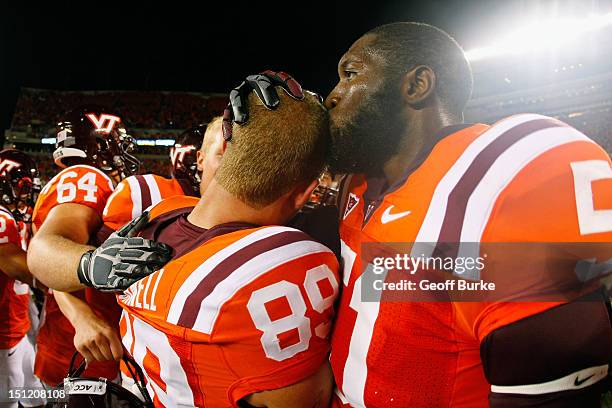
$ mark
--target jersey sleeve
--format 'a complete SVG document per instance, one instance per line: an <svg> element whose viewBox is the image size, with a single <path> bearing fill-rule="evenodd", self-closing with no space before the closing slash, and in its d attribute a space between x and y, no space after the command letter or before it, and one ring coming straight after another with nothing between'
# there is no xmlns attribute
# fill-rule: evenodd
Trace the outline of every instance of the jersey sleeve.
<svg viewBox="0 0 612 408"><path fill-rule="evenodd" d="M456 308L472 332L480 341L494 330L568 302L597 290L600 285L600 279L612 271L603 267L605 262L612 258L612 187L612 164L608 155L596 143L581 141L566 144L546 152L524 167L501 192L493 208L483 233L481 247L489 256L488 264L483 273L483 279L496 281L498 295L488 302L457 304Z"/></svg>
<svg viewBox="0 0 612 408"><path fill-rule="evenodd" d="M122 181L113 192L108 199L105 207L103 211L103 220L105 228L115 231L117 230L134 218L134 203L133 203L130 179L134 179L134 176L130 176L129 178ZM135 214L136 217L141 214Z"/></svg>
<svg viewBox="0 0 612 408"><path fill-rule="evenodd" d="M40 194L36 204L33 216L33 221L36 228L40 228L51 209L58 205L68 203L78 204L93 208L101 217L108 197L112 194L113 188L113 184L110 178L98 169L88 166L78 165L65 169L53 178L43 189Z"/></svg>
<svg viewBox="0 0 612 408"><path fill-rule="evenodd" d="M328 358L329 350L329 335L332 324L334 303L338 294L338 264L332 252L318 243L302 241L302 244L321 251L284 262L263 273L255 272L259 269L236 271L213 291L209 297L212 306L225 296L229 298L217 312L213 306L209 308L206 299L194 327L205 329L214 324L210 342L216 344L228 367L235 376L227 393L234 404L243 397L259 391L282 388L301 381L315 373ZM265 263L274 263L275 254L267 254ZM241 280L250 281L233 295L234 288L241 285ZM287 254L280 255L286 258Z"/></svg>
<svg viewBox="0 0 612 408"><path fill-rule="evenodd" d="M18 226L13 217L7 212L0 210L0 245L9 243L21 247L21 240L19 231Z"/></svg>
<svg viewBox="0 0 612 408"><path fill-rule="evenodd" d="M109 198L103 213L104 229L111 231L115 231L133 219L139 216L146 210L156 205L163 200L178 195L183 195L183 191L176 179L168 179L152 174L130 176L121 182Z"/></svg>

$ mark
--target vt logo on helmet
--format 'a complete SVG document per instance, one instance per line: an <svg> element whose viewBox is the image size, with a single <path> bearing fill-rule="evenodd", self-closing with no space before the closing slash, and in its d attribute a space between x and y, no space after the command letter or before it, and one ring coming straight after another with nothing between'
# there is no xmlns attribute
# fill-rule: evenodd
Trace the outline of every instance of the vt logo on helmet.
<svg viewBox="0 0 612 408"><path fill-rule="evenodd" d="M8 159L3 159L5 160L0 161L0 175L4 175L4 174L9 172L12 170L21 166L21 164L12 160Z"/></svg>
<svg viewBox="0 0 612 408"><path fill-rule="evenodd" d="M33 207L41 188L39 177L39 172L36 164L33 159L26 154L18 150L10 149L0 151L0 206L4 206L11 211L16 220L25 220L26 216Z"/></svg>
<svg viewBox="0 0 612 408"><path fill-rule="evenodd" d="M91 121L96 128L97 131L102 133L109 134L113 129L116 123L121 122L121 119L117 116L106 114L101 114L98 118L94 113L90 113L86 115Z"/></svg>
<svg viewBox="0 0 612 408"><path fill-rule="evenodd" d="M70 111L63 115L57 126L56 149L53 154L55 163L62 168L69 167L73 165L82 164L93 166L105 172L117 171L122 179L138 171L140 162L132 153L136 146L133 139L127 132L119 116L108 113L98 106L85 106Z"/></svg>
<svg viewBox="0 0 612 408"><path fill-rule="evenodd" d="M186 154L196 150L196 146L190 145L184 146L177 144L170 150L170 157L173 168L178 164L183 163L185 159Z"/></svg>
<svg viewBox="0 0 612 408"><path fill-rule="evenodd" d="M184 179L188 180L194 189L194 192L199 193L199 187L201 178L201 174L197 167L197 153L202 144L207 125L204 124L185 130L177 139L175 144L170 151L170 158L172 166L172 176L177 179Z"/></svg>

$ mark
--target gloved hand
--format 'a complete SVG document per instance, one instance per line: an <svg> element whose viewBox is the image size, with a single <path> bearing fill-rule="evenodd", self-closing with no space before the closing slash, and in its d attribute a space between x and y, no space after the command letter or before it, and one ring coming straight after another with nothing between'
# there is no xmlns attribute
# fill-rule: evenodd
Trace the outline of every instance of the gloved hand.
<svg viewBox="0 0 612 408"><path fill-rule="evenodd" d="M171 259L172 250L168 245L152 241L139 237L134 237L148 222L149 214L146 210L141 216L135 219L110 236L101 246L84 254L81 258L77 272L80 282L87 286L106 292L119 292L125 290L134 283L159 269Z"/></svg>
<svg viewBox="0 0 612 408"><path fill-rule="evenodd" d="M299 83L285 72L267 70L259 74L249 76L237 87L230 92L229 103L224 112L223 119L223 132L225 140L231 140L232 132L232 123L245 124L248 120L248 97L252 91L255 91L258 97L267 108L272 110L277 108L280 102L278 95L275 89L276 86L280 86L286 91L288 95L295 99L300 100L304 99L304 93Z"/></svg>

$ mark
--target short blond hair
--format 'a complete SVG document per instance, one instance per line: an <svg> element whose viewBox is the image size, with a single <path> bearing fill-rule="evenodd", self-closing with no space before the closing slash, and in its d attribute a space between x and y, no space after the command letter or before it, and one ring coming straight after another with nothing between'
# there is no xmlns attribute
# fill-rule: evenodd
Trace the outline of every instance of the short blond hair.
<svg viewBox="0 0 612 408"><path fill-rule="evenodd" d="M268 110L253 92L249 97L249 121L243 125L233 124L233 134L214 177L218 183L231 193L253 208L261 208L272 203L300 182L315 180L321 172L325 163L325 156L329 139L329 127L327 111L316 96L308 91L302 101L292 99L282 88L276 87L281 102L276 110Z"/></svg>

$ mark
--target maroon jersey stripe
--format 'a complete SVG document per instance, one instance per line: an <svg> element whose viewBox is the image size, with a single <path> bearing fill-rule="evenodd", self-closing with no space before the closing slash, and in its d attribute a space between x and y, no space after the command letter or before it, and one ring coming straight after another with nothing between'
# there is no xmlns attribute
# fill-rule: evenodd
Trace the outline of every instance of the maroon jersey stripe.
<svg viewBox="0 0 612 408"><path fill-rule="evenodd" d="M522 124L512 128L503 133L478 154L449 195L445 216L438 239L438 245L434 254L444 253L445 256L456 256L458 245L452 245L454 254L449 254L443 243L459 243L468 202L470 197L486 173L497 159L501 155L517 142L534 132L548 128L568 126L561 122L551 119L536 119Z"/></svg>
<svg viewBox="0 0 612 408"><path fill-rule="evenodd" d="M142 175L137 175L135 176L140 187L142 208L143 211L150 207L152 203L151 197L151 193L148 185L146 181Z"/></svg>
<svg viewBox="0 0 612 408"><path fill-rule="evenodd" d="M195 323L202 301L214 290L216 286L230 275L235 269L259 255L279 247L296 242L310 240L307 234L300 231L286 231L257 241L239 250L228 257L214 268L198 285L186 300L184 308L178 321L178 325L191 328Z"/></svg>

